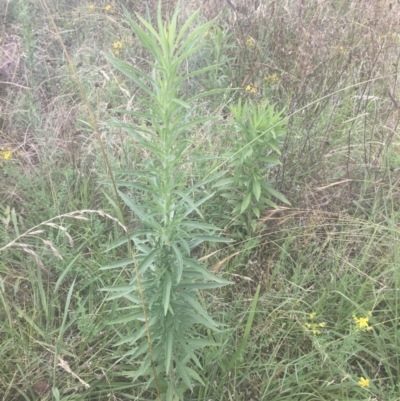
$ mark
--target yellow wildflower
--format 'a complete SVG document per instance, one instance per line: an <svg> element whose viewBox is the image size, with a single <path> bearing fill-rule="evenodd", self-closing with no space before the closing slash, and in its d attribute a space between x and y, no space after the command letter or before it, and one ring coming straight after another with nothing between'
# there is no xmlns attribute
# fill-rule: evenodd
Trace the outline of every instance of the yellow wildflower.
<svg viewBox="0 0 400 401"><path fill-rule="evenodd" d="M253 94L257 93L257 89L252 85L248 84L250 85L247 85L245 89L246 91L251 93Z"/></svg>
<svg viewBox="0 0 400 401"><path fill-rule="evenodd" d="M353 314L353 319L356 327L356 331L365 330L371 330L372 328L369 324L369 317L373 315L372 314L370 311L368 314L368 316L364 317L359 317L359 318L354 315Z"/></svg>
<svg viewBox="0 0 400 401"><path fill-rule="evenodd" d="M116 41L115 43L114 41L113 47L113 51L115 55L119 55L120 51L123 47L123 43L120 41Z"/></svg>
<svg viewBox="0 0 400 401"><path fill-rule="evenodd" d="M280 80L276 73L273 74L264 76L264 81L271 84L273 84L278 83Z"/></svg>
<svg viewBox="0 0 400 401"><path fill-rule="evenodd" d="M12 158L12 149L10 148L0 148L0 159L8 160Z"/></svg>
<svg viewBox="0 0 400 401"><path fill-rule="evenodd" d="M255 45L255 40L253 38L249 37L246 39L246 43L247 47L254 47Z"/></svg>
<svg viewBox="0 0 400 401"><path fill-rule="evenodd" d="M317 335L321 334L321 329L325 327L327 323L323 322L319 322L319 323L314 320L316 318L316 314L315 312L311 312L309 315L309 320L310 318L311 322L307 322L303 325L303 329L307 331L312 332L312 334Z"/></svg>
<svg viewBox="0 0 400 401"><path fill-rule="evenodd" d="M365 377L360 377L360 380L358 381L358 385L363 388L367 388L370 386L370 382L369 379L363 378Z"/></svg>
<svg viewBox="0 0 400 401"><path fill-rule="evenodd" d="M104 11L109 11L113 8L112 7L109 3L108 5L106 5L104 9L106 10Z"/></svg>
<svg viewBox="0 0 400 401"><path fill-rule="evenodd" d="M89 4L88 6L88 10L92 12L95 10L95 6L93 4Z"/></svg>

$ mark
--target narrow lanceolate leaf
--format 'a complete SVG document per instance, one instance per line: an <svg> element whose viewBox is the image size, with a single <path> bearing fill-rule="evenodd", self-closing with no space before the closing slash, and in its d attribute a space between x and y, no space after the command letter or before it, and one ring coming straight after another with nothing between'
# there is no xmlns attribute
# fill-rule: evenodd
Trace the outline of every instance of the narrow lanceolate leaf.
<svg viewBox="0 0 400 401"><path fill-rule="evenodd" d="M175 254L177 263L177 269L175 277L176 284L177 282L178 284L181 279L182 274L183 270L183 259L182 254L178 247L174 244L173 243L172 248Z"/></svg>
<svg viewBox="0 0 400 401"><path fill-rule="evenodd" d="M121 198L126 204L142 221L145 220L146 220L146 215L139 206L134 203L130 198L121 191L118 190L118 192Z"/></svg>
<svg viewBox="0 0 400 401"><path fill-rule="evenodd" d="M184 221L180 223L180 226L182 226L186 227L190 229L196 229L205 230L216 231L220 231L222 230L218 227L211 224L193 221Z"/></svg>
<svg viewBox="0 0 400 401"><path fill-rule="evenodd" d="M260 198L261 192L261 186L256 176L255 178L254 176L253 181L252 190L255 197L257 201L258 202Z"/></svg>
<svg viewBox="0 0 400 401"><path fill-rule="evenodd" d="M148 268L154 261L158 255L160 251L159 249L155 249L149 253L143 260L139 265L139 272L141 275L145 273L145 272Z"/></svg>
<svg viewBox="0 0 400 401"><path fill-rule="evenodd" d="M170 273L166 272L164 276L164 283L163 298L164 316L166 316L169 308L170 302L170 297L172 285L172 282Z"/></svg>
<svg viewBox="0 0 400 401"><path fill-rule="evenodd" d="M199 241L203 242L207 241L210 242L225 243L229 243L233 241L232 239L227 239L229 238L215 236L209 235L195 235L192 237L195 241Z"/></svg>
<svg viewBox="0 0 400 401"><path fill-rule="evenodd" d="M240 214L241 214L246 210L250 203L251 197L251 192L248 192L244 198L242 204L241 203Z"/></svg>
<svg viewBox="0 0 400 401"><path fill-rule="evenodd" d="M232 186L234 182L234 178L232 177L228 178L226 178L219 181L212 185L216 188L221 187L232 187Z"/></svg>
<svg viewBox="0 0 400 401"><path fill-rule="evenodd" d="M167 336L165 344L165 356L166 354L165 360L166 372L169 372L170 365L172 361L172 357L173 339L173 332L172 330L168 330L167 332Z"/></svg>
<svg viewBox="0 0 400 401"><path fill-rule="evenodd" d="M190 291L202 290L218 288L227 285L223 283L188 283L186 284L182 282L179 285L179 287L184 287L187 291L191 292Z"/></svg>
<svg viewBox="0 0 400 401"><path fill-rule="evenodd" d="M225 285L231 284L233 283L220 277L212 274L201 265L197 260L190 258L184 258L184 263L191 269L186 269L189 271L192 269L196 272L200 274L204 279L217 282L218 283Z"/></svg>
<svg viewBox="0 0 400 401"><path fill-rule="evenodd" d="M102 270L106 270L118 268L126 266L133 263L133 259L132 258L129 258L125 259L119 260L105 266L103 266L99 269Z"/></svg>
<svg viewBox="0 0 400 401"><path fill-rule="evenodd" d="M140 236L154 234L154 231L150 230L136 230L128 236L125 236L119 239L113 244L108 247L105 252L109 252L111 250L128 242L128 239L133 240L140 238Z"/></svg>
<svg viewBox="0 0 400 401"><path fill-rule="evenodd" d="M283 194L277 191L271 187L269 186L268 186L265 188L267 192L268 192L273 196L285 203L289 205L290 205L290 203Z"/></svg>
<svg viewBox="0 0 400 401"><path fill-rule="evenodd" d="M106 323L108 325L119 324L126 323L140 319L143 319L143 311L138 311L140 312L133 313L119 317Z"/></svg>
<svg viewBox="0 0 400 401"><path fill-rule="evenodd" d="M211 324L216 324L208 314L205 309L201 306L194 296L190 294L185 293L181 293L182 297L192 306L192 308Z"/></svg>
<svg viewBox="0 0 400 401"><path fill-rule="evenodd" d="M192 384L189 376L187 373L187 366L183 366L177 359L175 362L178 371L183 380L189 389L192 389Z"/></svg>
<svg viewBox="0 0 400 401"><path fill-rule="evenodd" d="M105 58L115 67L119 70L131 80L147 94L152 97L154 96L152 92L142 80L138 76L144 76L146 80L153 82L152 78L136 68L110 55L104 54Z"/></svg>

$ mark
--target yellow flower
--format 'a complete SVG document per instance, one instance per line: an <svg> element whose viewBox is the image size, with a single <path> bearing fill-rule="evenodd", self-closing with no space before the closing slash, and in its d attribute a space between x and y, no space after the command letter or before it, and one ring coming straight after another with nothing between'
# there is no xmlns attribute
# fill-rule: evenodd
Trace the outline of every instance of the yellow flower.
<svg viewBox="0 0 400 401"><path fill-rule="evenodd" d="M108 5L106 5L104 9L106 10L104 11L109 11L113 8L112 7L109 3Z"/></svg>
<svg viewBox="0 0 400 401"><path fill-rule="evenodd" d="M310 318L311 322L307 322L303 325L303 329L307 331L312 332L312 334L317 335L321 334L321 330L320 329L325 327L327 323L323 322L319 322L319 323L314 320L316 318L316 314L315 312L311 312L309 315L309 320Z"/></svg>
<svg viewBox="0 0 400 401"><path fill-rule="evenodd" d="M360 317L358 318L354 315L353 314L353 319L356 327L356 331L365 330L371 330L372 328L369 324L369 316L372 316L372 313L370 312L369 311L368 316L364 317Z"/></svg>
<svg viewBox="0 0 400 401"><path fill-rule="evenodd" d="M115 43L114 41L113 47L113 51L115 55L119 55L119 50L123 48L123 43L120 41L116 41Z"/></svg>
<svg viewBox="0 0 400 401"><path fill-rule="evenodd" d="M264 80L265 82L273 84L278 83L280 80L276 73L273 74L264 76Z"/></svg>
<svg viewBox="0 0 400 401"><path fill-rule="evenodd" d="M12 158L12 149L10 148L0 148L0 159L8 160Z"/></svg>
<svg viewBox="0 0 400 401"><path fill-rule="evenodd" d="M89 4L88 7L89 11L93 12L95 10L95 6L93 4Z"/></svg>
<svg viewBox="0 0 400 401"><path fill-rule="evenodd" d="M365 377L360 377L360 380L358 381L358 385L363 388L367 388L370 386L370 382L369 379L363 378Z"/></svg>
<svg viewBox="0 0 400 401"><path fill-rule="evenodd" d="M255 40L253 38L249 37L246 40L246 45L249 47L254 47L255 45Z"/></svg>
<svg viewBox="0 0 400 401"><path fill-rule="evenodd" d="M257 89L252 85L248 84L250 85L247 85L245 89L246 91L251 93L253 94L257 93Z"/></svg>

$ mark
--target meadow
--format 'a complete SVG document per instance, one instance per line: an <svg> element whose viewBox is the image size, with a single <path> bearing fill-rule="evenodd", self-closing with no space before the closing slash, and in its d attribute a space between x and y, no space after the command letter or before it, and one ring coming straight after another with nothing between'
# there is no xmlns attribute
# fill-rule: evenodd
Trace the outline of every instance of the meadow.
<svg viewBox="0 0 400 401"><path fill-rule="evenodd" d="M289 401L400 400L400 259L400 160L398 68L400 60L400 3L387 0L278 0L137 1L4 0L0 16L0 401L124 401L128 400L207 401Z"/></svg>

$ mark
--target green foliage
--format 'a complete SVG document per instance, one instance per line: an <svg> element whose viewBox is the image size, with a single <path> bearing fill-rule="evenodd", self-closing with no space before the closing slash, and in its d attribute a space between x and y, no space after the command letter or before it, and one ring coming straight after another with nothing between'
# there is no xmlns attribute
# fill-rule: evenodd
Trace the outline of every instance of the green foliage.
<svg viewBox="0 0 400 401"><path fill-rule="evenodd" d="M214 185L223 192L223 196L233 208L232 213L238 218L236 224L246 225L250 233L254 231L256 224L255 218L259 218L262 211L268 206L277 207L275 202L270 198L275 198L289 205L289 202L285 196L273 188L268 180L269 170L281 162L274 154L280 155L280 148L285 132L285 121L281 116L284 111L276 112L274 106L265 101L258 104L248 101L243 104L240 98L237 105L231 106L230 110L235 120L236 136L231 136L232 148L232 154L229 159L230 161L231 177L225 178Z"/></svg>
<svg viewBox="0 0 400 401"><path fill-rule="evenodd" d="M155 386L162 391L169 401L178 397L182 400L184 390L193 388L193 382L204 384L197 370L202 368L198 353L199 349L215 343L200 337L199 326L215 331L218 326L200 304L197 293L201 290L222 287L229 282L211 274L192 256L193 249L204 241L225 242L230 241L215 235L219 228L196 220L203 217L200 206L214 195L201 196L198 188L207 183L203 181L188 188L183 167L185 163L186 150L190 144L186 134L197 125L211 119L202 117L194 117L194 101L216 92L211 91L198 94L189 99L183 99L180 90L182 83L192 77L213 69L213 66L187 73L183 72L181 65L204 44L204 33L213 25L212 21L201 25L189 32L197 14L192 15L178 32L177 27L178 9L168 23L163 23L159 8L156 28L147 20L137 15L141 26L125 13L135 34L153 58L151 73L147 73L114 57L107 56L108 60L142 90L146 98L144 111L126 113L148 123L146 127L116 121L112 124L122 129L152 156L144 171L133 170L120 172L117 182L121 199L131 210L142 226L116 242L109 250L132 241L134 245L134 256L103 266L104 270L136 266L140 279L132 270L128 282L104 288L110 294L108 299L119 300L111 325L124 324L136 329L123 335L117 345L127 345L129 349L124 359L133 363L141 360L140 368L124 373L130 377L147 376L149 385ZM142 195L137 199L133 194L138 192ZM143 294L142 303L139 293Z"/></svg>

